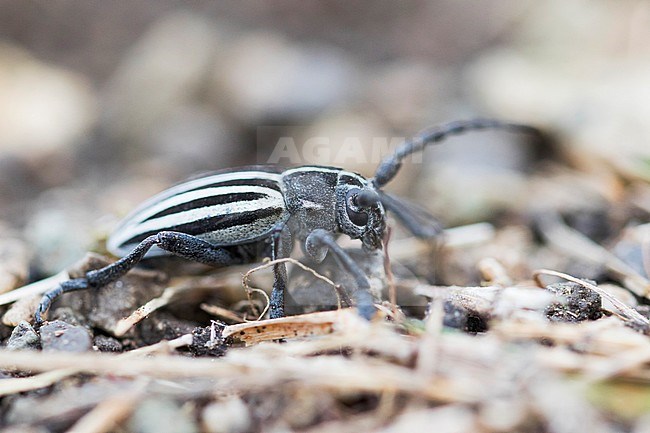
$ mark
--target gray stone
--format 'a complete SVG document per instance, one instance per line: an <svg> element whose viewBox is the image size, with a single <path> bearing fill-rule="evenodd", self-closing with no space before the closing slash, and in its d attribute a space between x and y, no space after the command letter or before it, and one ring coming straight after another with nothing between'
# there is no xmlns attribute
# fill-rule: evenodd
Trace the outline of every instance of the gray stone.
<svg viewBox="0 0 650 433"><path fill-rule="evenodd" d="M40 340L33 328L28 322L22 321L14 328L8 341L6 348L10 350L39 349Z"/></svg>
<svg viewBox="0 0 650 433"><path fill-rule="evenodd" d="M91 350L92 346L92 339L90 333L84 328L80 326L74 326L62 321L57 320L45 324L40 330L42 347L44 351L53 351L82 352Z"/></svg>

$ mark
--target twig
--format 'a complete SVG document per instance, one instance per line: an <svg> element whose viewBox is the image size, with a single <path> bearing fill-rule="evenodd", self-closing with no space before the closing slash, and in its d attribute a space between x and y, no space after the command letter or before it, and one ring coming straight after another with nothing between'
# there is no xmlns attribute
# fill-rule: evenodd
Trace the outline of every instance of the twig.
<svg viewBox="0 0 650 433"><path fill-rule="evenodd" d="M641 241L641 245L642 261L644 270L647 276L650 276L650 224L644 224L642 227L645 229L643 238Z"/></svg>
<svg viewBox="0 0 650 433"><path fill-rule="evenodd" d="M120 320L116 325L114 331L114 335L117 337L123 336L127 332L136 324L155 311L167 305L176 293L183 289L176 287L167 287L159 297L152 299L137 309L129 316Z"/></svg>
<svg viewBox="0 0 650 433"><path fill-rule="evenodd" d="M388 251L388 247L392 231L390 226L388 227L385 234L383 241L384 253L384 259L383 263L387 281L388 282L389 298L391 305L393 316L395 316L397 311L397 295L396 288L392 271L389 252Z"/></svg>
<svg viewBox="0 0 650 433"><path fill-rule="evenodd" d="M263 320L226 326L221 333L223 338L231 336L244 342L248 345L255 344L264 341L328 334L334 331L336 325L358 319L356 313L348 310L333 310L280 318Z"/></svg>
<svg viewBox="0 0 650 433"><path fill-rule="evenodd" d="M166 306L172 302L185 292L196 290L197 286L193 284L185 284L176 286L167 287L160 296L152 299L137 309L130 315L127 317L122 319L117 323L113 332L116 337L122 336L138 323L156 310Z"/></svg>
<svg viewBox="0 0 650 433"><path fill-rule="evenodd" d="M242 283L249 294L249 300L252 301L250 297L250 291L259 291L263 293L267 301L266 307L257 320L259 320L265 315L269 308L270 304L270 300L265 292L260 289L251 289L250 280L251 275L256 272L273 266L279 263L291 263L310 273L315 277L325 282L333 287L338 300L339 308L341 307L341 294L339 293L340 287L330 279L324 276L313 269L292 258L283 258L281 259L271 260L247 271L242 277Z"/></svg>
<svg viewBox="0 0 650 433"><path fill-rule="evenodd" d="M244 318L235 313L229 309L210 304L202 303L200 306L201 310L219 318L227 320L235 323L239 323L244 322Z"/></svg>
<svg viewBox="0 0 650 433"><path fill-rule="evenodd" d="M626 288L638 296L645 297L650 297L650 280L642 276L627 264L607 250L579 232L566 225L556 213L549 213L538 218L541 234L550 245L566 254L604 266L619 278Z"/></svg>
<svg viewBox="0 0 650 433"><path fill-rule="evenodd" d="M42 294L46 291L55 287L60 283L69 279L68 271L63 271L52 276L21 287L5 293L0 294L0 305L5 305L30 296Z"/></svg>
<svg viewBox="0 0 650 433"><path fill-rule="evenodd" d="M269 309L270 307L270 299L268 295L264 290L256 288L253 288L246 286L246 290L251 292L255 292L259 293L264 297L266 302L263 311L261 312L256 320L257 321L261 320L265 315Z"/></svg>
<svg viewBox="0 0 650 433"><path fill-rule="evenodd" d="M168 379L181 378L224 379L223 384L231 389L248 389L252 386L276 386L296 379L309 386L323 389L345 391L378 392L393 391L421 396L433 401L476 401L476 395L470 387L452 383L440 377L427 377L417 374L407 367L385 363L369 363L364 358L348 359L341 357L312 357L302 358L284 357L275 359L264 356L254 356L248 351L234 352L219 362L209 359L194 359L175 356L156 356L144 358L124 358L114 355L91 353L43 353L37 356L30 352L0 350L0 368L15 368L18 364L22 370L47 371L73 367L84 373L134 377L145 376Z"/></svg>
<svg viewBox="0 0 650 433"><path fill-rule="evenodd" d="M68 368L54 369L43 373L28 377L20 378L11 378L0 381L0 396L7 395L43 388L55 384L61 380L79 373L84 370L74 367ZM143 355L148 355L156 353L169 353L180 347L191 345L193 341L192 334L187 334L170 341L164 340L154 344L136 349L119 355L115 355L116 358L123 359L133 358ZM43 356L40 353L37 358Z"/></svg>
<svg viewBox="0 0 650 433"><path fill-rule="evenodd" d="M143 394L141 389L115 395L101 402L92 410L79 419L66 433L101 433L115 431L117 426L128 417L136 407Z"/></svg>
<svg viewBox="0 0 650 433"><path fill-rule="evenodd" d="M80 371L76 368L73 367L50 371L29 377L17 378L11 378L0 381L0 396L3 396L43 388L51 385L63 379L76 374Z"/></svg>
<svg viewBox="0 0 650 433"><path fill-rule="evenodd" d="M151 345L138 348L117 356L124 357L129 357L143 355L148 355L158 353L168 354L181 347L190 346L193 342L193 338L192 334L185 334L172 340L163 340L157 343Z"/></svg>

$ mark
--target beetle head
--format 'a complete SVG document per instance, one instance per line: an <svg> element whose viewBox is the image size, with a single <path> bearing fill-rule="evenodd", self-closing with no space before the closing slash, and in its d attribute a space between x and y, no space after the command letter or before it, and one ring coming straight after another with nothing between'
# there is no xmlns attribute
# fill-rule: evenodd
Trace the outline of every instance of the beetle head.
<svg viewBox="0 0 650 433"><path fill-rule="evenodd" d="M355 239L361 239L364 249L369 250L374 250L382 248L382 241L386 225L384 208L381 203L379 195L372 184L359 175L347 172L342 172L339 176L336 193L337 197L336 214L339 231Z"/></svg>

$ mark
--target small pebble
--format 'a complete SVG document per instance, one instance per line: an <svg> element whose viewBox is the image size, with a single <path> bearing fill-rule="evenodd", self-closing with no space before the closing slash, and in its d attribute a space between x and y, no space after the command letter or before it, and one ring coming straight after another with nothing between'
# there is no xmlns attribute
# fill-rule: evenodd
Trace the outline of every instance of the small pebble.
<svg viewBox="0 0 650 433"><path fill-rule="evenodd" d="M6 346L7 350L15 350L38 349L40 345L40 338L31 325L27 321L22 321L14 328L8 341Z"/></svg>
<svg viewBox="0 0 650 433"><path fill-rule="evenodd" d="M572 323L587 320L598 320L602 315L602 303L601 296L592 290L576 283L569 282L549 285L547 289L558 297L561 301L552 303L547 309L546 314L549 320L556 322L567 322Z"/></svg>
<svg viewBox="0 0 650 433"><path fill-rule="evenodd" d="M228 348L221 337L221 332L223 328L222 324L214 322L212 326L202 327L196 327L192 332L193 341L189 348L191 353L196 356L223 356Z"/></svg>
<svg viewBox="0 0 650 433"><path fill-rule="evenodd" d="M232 398L225 401L213 403L205 407L202 413L202 423L204 430L210 433L235 433L246 432L251 429L251 415L249 410L245 403L239 398Z"/></svg>
<svg viewBox="0 0 650 433"><path fill-rule="evenodd" d="M48 323L41 327L40 332L43 351L85 352L92 348L92 341L90 333L84 328L80 326L74 326L62 321L57 320Z"/></svg>
<svg viewBox="0 0 650 433"><path fill-rule="evenodd" d="M102 352L123 352L123 346L121 342L115 338L109 336L101 335L97 335L93 341L93 347Z"/></svg>
<svg viewBox="0 0 650 433"><path fill-rule="evenodd" d="M198 428L194 421L188 412L184 411L177 403L172 400L162 399L151 399L143 401L135 412L130 422L130 431L141 433L191 433L198 432Z"/></svg>

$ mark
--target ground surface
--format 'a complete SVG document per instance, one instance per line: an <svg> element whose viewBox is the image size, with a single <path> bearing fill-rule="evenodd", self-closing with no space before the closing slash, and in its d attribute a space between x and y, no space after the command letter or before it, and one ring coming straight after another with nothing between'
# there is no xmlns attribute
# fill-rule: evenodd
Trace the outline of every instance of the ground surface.
<svg viewBox="0 0 650 433"><path fill-rule="evenodd" d="M647 118L650 83L650 6L645 2L494 1L469 4L455 1L413 2L196 2L181 5L173 1L105 2L28 2L0 1L0 342L0 426L8 432L368 432L650 432L650 123ZM290 263L291 296L286 320L264 321L271 271L251 265L216 271L195 270L189 276L166 269L139 269L99 291L65 295L51 308L47 323L36 332L30 323L40 293L59 281L111 263L103 241L121 217L151 195L198 172L271 161L278 144L290 139L297 152L279 163L337 165L371 176L392 145L434 123L469 117L493 117L536 125L549 135L542 143L517 134L482 133L456 138L407 163L388 189L435 213L446 229L437 239L419 240L390 218L391 235L382 253L369 256L347 238L339 241L368 274L377 297L377 315L368 323L344 304L355 283L331 258L316 266L305 261L296 247L293 257L311 268Z"/></svg>

